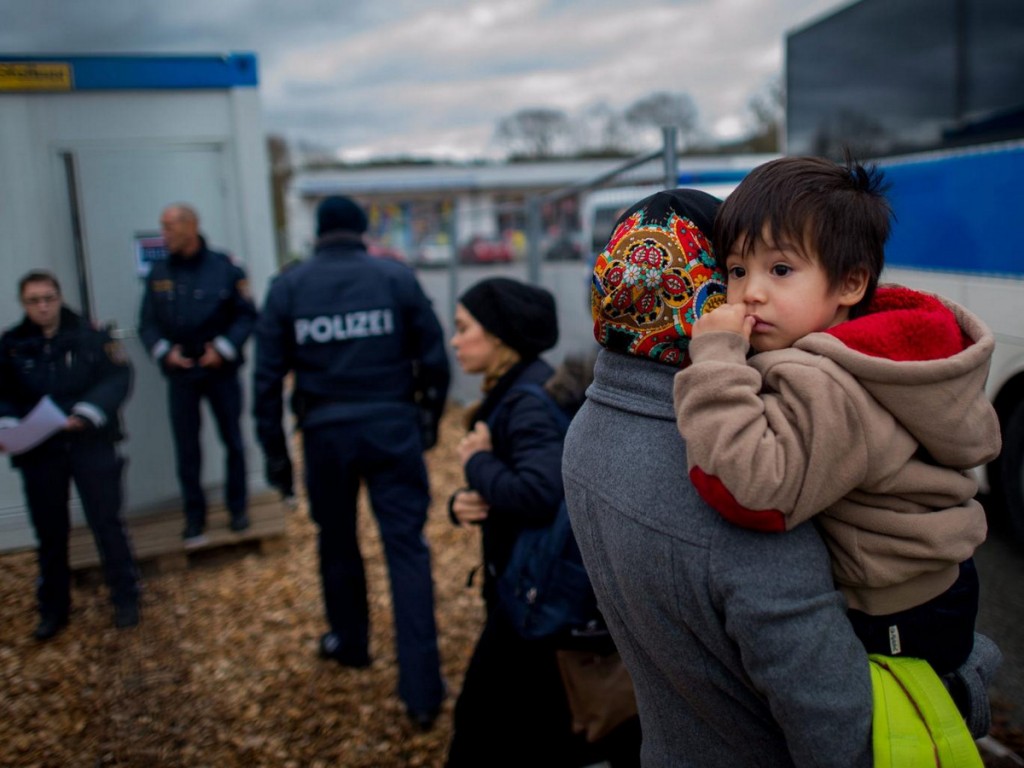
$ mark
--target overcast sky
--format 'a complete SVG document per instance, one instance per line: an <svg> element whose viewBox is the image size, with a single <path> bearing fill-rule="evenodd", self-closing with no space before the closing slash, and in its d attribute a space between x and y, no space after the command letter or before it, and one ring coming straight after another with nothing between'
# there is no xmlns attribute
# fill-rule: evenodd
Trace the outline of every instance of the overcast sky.
<svg viewBox="0 0 1024 768"><path fill-rule="evenodd" d="M686 92L696 104L703 130L717 137L733 137L744 131L748 98L782 72L785 34L851 4L848 0L261 0L0 0L0 54L255 52L258 58L265 129L294 142L313 143L353 160L368 156L425 155L458 158L487 156L495 151L494 131L499 119L526 108L555 108L572 115L603 102L618 110L655 91Z"/></svg>

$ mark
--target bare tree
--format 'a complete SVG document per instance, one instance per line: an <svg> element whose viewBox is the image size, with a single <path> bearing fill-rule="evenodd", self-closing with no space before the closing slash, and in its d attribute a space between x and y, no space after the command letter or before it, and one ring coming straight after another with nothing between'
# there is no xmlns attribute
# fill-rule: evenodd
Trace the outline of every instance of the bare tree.
<svg viewBox="0 0 1024 768"><path fill-rule="evenodd" d="M572 125L566 113L558 109L533 108L521 110L499 121L495 135L495 140L506 147L510 157L522 159L543 159L566 153L572 138Z"/></svg>
<svg viewBox="0 0 1024 768"><path fill-rule="evenodd" d="M677 127L683 146L689 145L697 135L698 121L698 111L691 97L686 93L655 92L632 103L625 111L623 116L626 123L636 128L660 130L664 126L672 126Z"/></svg>
<svg viewBox="0 0 1024 768"><path fill-rule="evenodd" d="M606 102L601 101L590 105L582 110L576 117L574 124L578 151L588 154L614 156L626 154L630 151L629 133L621 112L615 110Z"/></svg>
<svg viewBox="0 0 1024 768"><path fill-rule="evenodd" d="M293 172L290 157L287 141L280 135L268 135L267 140L267 149L270 166L270 177L274 228L277 251L278 264L283 263L286 259L287 250L286 239L287 217L285 199L286 191Z"/></svg>
<svg viewBox="0 0 1024 768"><path fill-rule="evenodd" d="M294 168L313 169L338 167L341 163L336 153L324 146L305 139L300 139L290 145L290 151L291 163Z"/></svg>

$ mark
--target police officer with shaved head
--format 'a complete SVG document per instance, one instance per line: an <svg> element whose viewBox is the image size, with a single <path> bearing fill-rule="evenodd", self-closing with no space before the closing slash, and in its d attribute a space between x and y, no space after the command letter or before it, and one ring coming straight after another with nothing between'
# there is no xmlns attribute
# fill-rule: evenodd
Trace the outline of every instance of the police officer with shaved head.
<svg viewBox="0 0 1024 768"><path fill-rule="evenodd" d="M155 263L147 276L139 323L139 337L168 381L168 401L186 524L182 535L186 550L206 543L207 502L201 480L201 401L205 399L212 411L225 452L225 475L224 500L230 515L230 528L237 533L248 528L245 450L241 429L242 392L238 371L243 362L243 347L255 324L256 311L243 269L226 254L208 248L204 237L200 234L198 213L190 206L180 203L167 206L159 219L169 258Z"/></svg>
<svg viewBox="0 0 1024 768"><path fill-rule="evenodd" d="M319 529L320 569L328 630L320 639L320 656L354 668L369 666L369 617L365 571L357 539L357 495L364 481L380 531L390 575L399 668L398 693L414 726L429 730L439 713L445 690L439 664L430 555L423 533L430 497L423 451L434 446L451 376L441 326L411 267L369 255L363 238L367 227L367 214L353 199L337 196L324 199L317 210L317 240L312 258L279 274L269 287L255 332L254 412L269 484L282 487L292 473L283 422L282 385L286 374L294 372L292 407L302 433L306 485L311 514Z"/></svg>

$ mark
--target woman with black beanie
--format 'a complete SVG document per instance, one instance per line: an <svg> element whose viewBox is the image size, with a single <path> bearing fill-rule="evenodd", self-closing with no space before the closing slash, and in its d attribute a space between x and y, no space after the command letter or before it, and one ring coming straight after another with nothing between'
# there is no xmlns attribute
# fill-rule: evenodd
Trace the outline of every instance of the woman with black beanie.
<svg viewBox="0 0 1024 768"><path fill-rule="evenodd" d="M588 759L580 750L584 743L572 733L571 719L553 646L548 642L522 639L500 608L495 586L518 535L525 527L542 525L553 518L563 494L561 474L562 433L545 401L513 385L543 385L554 370L538 356L555 345L559 336L555 300L548 290L507 278L488 278L473 285L460 298L455 313L455 333L450 343L464 372L483 375L483 400L468 412L466 434L457 449L468 486L454 493L448 506L454 524L481 526L483 551L483 591L487 619L472 656L454 712L454 731L447 762L448 768L513 765L583 766Z"/></svg>

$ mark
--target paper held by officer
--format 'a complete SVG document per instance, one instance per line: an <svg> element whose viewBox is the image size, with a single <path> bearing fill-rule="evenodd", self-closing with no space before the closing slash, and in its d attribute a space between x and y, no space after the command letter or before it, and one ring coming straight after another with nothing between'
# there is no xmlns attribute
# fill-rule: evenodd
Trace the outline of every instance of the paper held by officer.
<svg viewBox="0 0 1024 768"><path fill-rule="evenodd" d="M23 453L40 444L67 425L68 417L48 396L44 396L30 412L21 420L0 420L0 449L11 455Z"/></svg>

